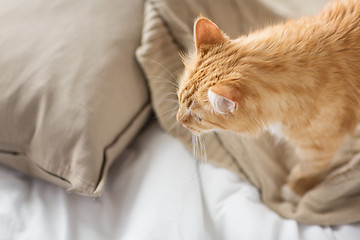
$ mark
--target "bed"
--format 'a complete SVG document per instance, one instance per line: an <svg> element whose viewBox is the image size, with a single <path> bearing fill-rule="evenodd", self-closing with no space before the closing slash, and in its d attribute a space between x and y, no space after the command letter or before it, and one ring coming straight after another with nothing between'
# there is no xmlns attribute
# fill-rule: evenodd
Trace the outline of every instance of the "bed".
<svg viewBox="0 0 360 240"><path fill-rule="evenodd" d="M127 125L125 133L134 136L128 145L120 141L119 145L115 144L115 149L122 149L109 153L117 156L111 161L109 155L100 167L102 172L96 186L89 192L74 193L74 189L69 188L65 192L66 183L59 183L57 187L41 176L34 178L6 166L0 164L0 239L52 239L56 240L83 239L167 240L184 239L229 240L236 239L315 239L319 240L326 239L353 240L360 238L360 223L332 225L301 224L294 220L284 218L264 204L258 189L233 172L199 159L181 142L164 129L164 123L159 121L159 116L149 115L150 108L145 99L144 103L138 103L139 118L129 117L131 123L135 122L139 131L131 130L133 125ZM303 15L316 13L327 1L321 1L263 0L266 5L282 16L299 17ZM140 43L129 39L124 39L132 43L132 55ZM146 90L140 90L142 95L147 96ZM141 53L138 48L137 57L141 59ZM137 77L142 73L134 73ZM137 1L139 6L143 1ZM111 120L105 122L111 125ZM122 152L117 155L113 152Z"/></svg>
<svg viewBox="0 0 360 240"><path fill-rule="evenodd" d="M278 240L299 239L334 239L345 240L358 239L360 232L360 224L351 224L339 226L320 226L299 224L295 221L284 219L272 211L260 201L258 190L231 172L194 159L181 143L164 132L155 121L151 121L119 157L122 161L116 161L109 174L106 189L101 197L95 198L66 193L63 189L40 180L30 178L5 167L0 167L1 184L1 222L0 227L1 239L52 239L56 240L79 239L167 239L205 239L209 240L228 239L274 239Z"/></svg>

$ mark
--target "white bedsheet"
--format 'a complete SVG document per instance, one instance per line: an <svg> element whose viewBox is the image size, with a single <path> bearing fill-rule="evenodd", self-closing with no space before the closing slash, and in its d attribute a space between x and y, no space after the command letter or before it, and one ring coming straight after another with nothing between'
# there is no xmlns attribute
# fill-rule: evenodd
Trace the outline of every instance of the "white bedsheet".
<svg viewBox="0 0 360 240"><path fill-rule="evenodd" d="M198 239L211 240L253 239L258 240L264 239L289 240L306 239L317 240L328 239L351 240L360 239L360 224L347 225L334 227L304 226L293 221L283 219L262 204L257 190L227 170L216 168L208 164L195 161L179 142L162 131L157 123L153 122L141 133L111 169L104 194L99 198L92 198L66 193L64 189L39 180L31 179L4 167L0 166L0 239L36 239L67 240L71 239L82 240L102 239L157 240L194 240Z"/></svg>

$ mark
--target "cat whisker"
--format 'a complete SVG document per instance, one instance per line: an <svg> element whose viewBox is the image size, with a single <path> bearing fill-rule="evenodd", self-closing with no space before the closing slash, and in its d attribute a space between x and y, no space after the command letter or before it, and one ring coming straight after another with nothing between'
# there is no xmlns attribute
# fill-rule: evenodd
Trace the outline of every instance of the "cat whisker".
<svg viewBox="0 0 360 240"><path fill-rule="evenodd" d="M176 110L177 113L178 106L177 105L175 106L174 107L167 110L168 111L163 112L163 114L170 113L168 112Z"/></svg>
<svg viewBox="0 0 360 240"><path fill-rule="evenodd" d="M159 118L163 117L168 114L172 111L173 111L171 114L171 116L174 116L177 112L178 106L176 106L174 107L169 109L164 112L163 112L160 114L156 114L156 117Z"/></svg>
<svg viewBox="0 0 360 240"><path fill-rule="evenodd" d="M170 131L179 123L175 120L174 124L172 124L172 126L168 129L167 130L168 133L170 133Z"/></svg>
<svg viewBox="0 0 360 240"><path fill-rule="evenodd" d="M162 81L152 81L152 83L158 83L156 82L164 83L168 83L175 84L173 80L173 78L168 78L164 76L156 75L147 75L148 78L155 78L160 80L164 80ZM176 81L177 83L177 80Z"/></svg>
<svg viewBox="0 0 360 240"><path fill-rule="evenodd" d="M166 95L162 96L164 97L159 100L159 101L163 100L163 98L171 95L172 96L176 96L176 100L177 98L177 94L174 92L167 92ZM160 90L161 90L161 89L160 88Z"/></svg>
<svg viewBox="0 0 360 240"><path fill-rule="evenodd" d="M173 112L175 113L172 113L168 116L166 120L168 121L173 120L177 121L176 120L176 116L177 112Z"/></svg>
<svg viewBox="0 0 360 240"><path fill-rule="evenodd" d="M177 96L177 92L176 94L177 90L175 89L169 89L169 87L165 86L159 86L161 87L156 87L157 92L164 92L171 93Z"/></svg>
<svg viewBox="0 0 360 240"><path fill-rule="evenodd" d="M193 153L194 156L201 159L206 160L206 150L205 146L203 142L203 139L201 135L192 135Z"/></svg>
<svg viewBox="0 0 360 240"><path fill-rule="evenodd" d="M204 142L203 137L204 136L201 135L197 136L198 140L198 147L199 153L199 157L202 161L206 162L207 157L206 154L206 150Z"/></svg>
<svg viewBox="0 0 360 240"><path fill-rule="evenodd" d="M196 155L197 159L201 158L201 157L200 154L201 156L201 151L199 149L199 136L196 135L195 137L196 141Z"/></svg>
<svg viewBox="0 0 360 240"><path fill-rule="evenodd" d="M179 101L174 99L165 99L166 101L170 101L176 103L177 106L179 106Z"/></svg>
<svg viewBox="0 0 360 240"><path fill-rule="evenodd" d="M176 83L169 81L168 81L164 78L156 76L147 76L150 78L158 78L162 80L165 80L163 81L154 81L151 83L158 84L170 84L174 86L177 91L179 87Z"/></svg>
<svg viewBox="0 0 360 240"><path fill-rule="evenodd" d="M194 135L192 135L192 144L193 152L193 156L196 156L196 143L195 145L196 140L196 136Z"/></svg>
<svg viewBox="0 0 360 240"><path fill-rule="evenodd" d="M196 170L196 175L199 179L200 177L200 171L199 171L200 169L199 164L201 164L197 155L198 138L198 136L194 135L192 135L192 139L193 155L193 160L194 166Z"/></svg>
<svg viewBox="0 0 360 240"><path fill-rule="evenodd" d="M160 66L170 74L175 81L177 81L176 77L164 66L162 64L155 60L150 59L150 61L151 61L159 65Z"/></svg>
<svg viewBox="0 0 360 240"><path fill-rule="evenodd" d="M170 102L171 101L165 100L169 102L171 103L168 103L169 107L164 107L166 108L162 107L162 108L166 110L164 112L163 110L159 112L158 110L156 113L156 115L161 117L165 116L165 115L173 110L173 111L177 112L177 110L179 107L180 106L176 105L175 104ZM158 108L159 108L163 105L159 105L157 106L155 107ZM162 103L164 104L167 102Z"/></svg>
<svg viewBox="0 0 360 240"><path fill-rule="evenodd" d="M197 135L192 135L192 140L193 152L195 167L197 170L198 177L199 177L200 171L203 166L205 166L203 163L205 162L204 159L206 159L206 153L204 150L203 142L202 141L202 137Z"/></svg>
<svg viewBox="0 0 360 240"><path fill-rule="evenodd" d="M202 154L202 159L206 162L207 162L207 158L206 145L204 142L204 140L203 135L200 135L199 137L199 141Z"/></svg>
<svg viewBox="0 0 360 240"><path fill-rule="evenodd" d="M165 102L165 98L166 98L174 94L172 93L168 93L164 95L159 101L156 106L157 107L162 106L159 104L163 104L167 102ZM174 100L177 102L177 107L178 105L178 101L179 100L170 98L166 100ZM175 101L171 101L173 102Z"/></svg>
<svg viewBox="0 0 360 240"><path fill-rule="evenodd" d="M161 89L171 91L176 93L178 90L179 89L177 85L171 82L154 82L150 84L155 85L156 88L160 88L157 86L161 86Z"/></svg>

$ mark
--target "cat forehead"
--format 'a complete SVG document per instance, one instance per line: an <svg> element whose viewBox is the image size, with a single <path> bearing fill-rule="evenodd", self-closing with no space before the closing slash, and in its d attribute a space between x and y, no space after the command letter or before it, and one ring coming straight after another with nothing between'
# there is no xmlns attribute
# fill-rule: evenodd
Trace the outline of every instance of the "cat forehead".
<svg viewBox="0 0 360 240"><path fill-rule="evenodd" d="M226 53L234 52L230 44L220 44L216 45L213 45L199 52L197 51L193 51L186 55L182 55L182 60L186 69L184 70L190 73L195 71L196 70L201 69L212 66L213 65L217 65L218 62L222 62L226 61L228 59L228 55Z"/></svg>
<svg viewBox="0 0 360 240"><path fill-rule="evenodd" d="M195 99L195 93L196 91L191 85L190 83L183 88L179 90L178 94L179 102L182 104L186 104L187 106L191 105L192 101L193 103Z"/></svg>
<svg viewBox="0 0 360 240"><path fill-rule="evenodd" d="M210 64L198 62L196 65L185 67L185 70L183 76L180 81L180 86L183 90L184 91L188 91L191 95L195 92L200 90L208 85L214 80L215 80L219 79L219 75L222 75L221 70L217 69L213 66L209 66Z"/></svg>
<svg viewBox="0 0 360 240"><path fill-rule="evenodd" d="M227 53L217 53L215 54L208 54L197 58L196 63L191 65L187 65L185 69L188 79L198 83L202 85L209 81L216 81L226 77L234 73L232 70L237 62L236 58L232 59Z"/></svg>
<svg viewBox="0 0 360 240"><path fill-rule="evenodd" d="M206 99L207 99L207 92L208 86L203 86L199 89L193 84L188 83L186 86L179 90L178 94L179 102L179 103L184 105L188 107L189 108L192 103L195 107L196 106L201 103Z"/></svg>

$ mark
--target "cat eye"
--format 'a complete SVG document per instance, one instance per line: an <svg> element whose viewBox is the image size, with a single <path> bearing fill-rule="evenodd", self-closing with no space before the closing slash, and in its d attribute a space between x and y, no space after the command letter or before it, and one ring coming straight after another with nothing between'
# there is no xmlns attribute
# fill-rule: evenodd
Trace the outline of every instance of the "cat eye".
<svg viewBox="0 0 360 240"><path fill-rule="evenodd" d="M190 112L190 116L194 117L199 121L200 121L201 123L202 119L199 115L195 114L192 112Z"/></svg>

